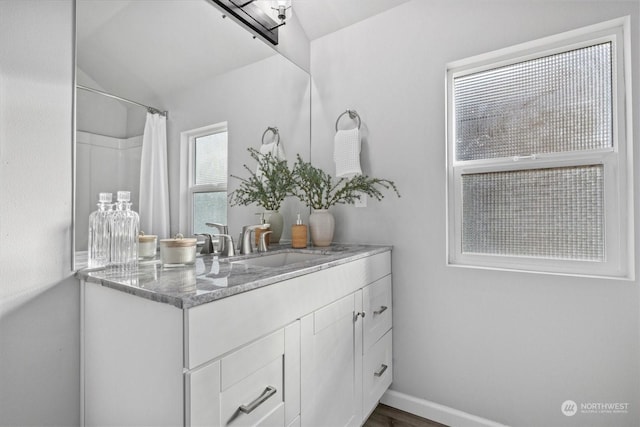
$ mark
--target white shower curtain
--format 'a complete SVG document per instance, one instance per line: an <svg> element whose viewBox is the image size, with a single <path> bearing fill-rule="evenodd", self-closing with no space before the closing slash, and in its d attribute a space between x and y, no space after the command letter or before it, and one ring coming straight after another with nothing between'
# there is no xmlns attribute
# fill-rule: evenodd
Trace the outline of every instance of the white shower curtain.
<svg viewBox="0 0 640 427"><path fill-rule="evenodd" d="M139 203L140 227L146 234L158 235L158 238L170 238L169 196L168 189L167 154L166 125L166 117L159 114L147 113L146 122L144 132L141 158Z"/></svg>

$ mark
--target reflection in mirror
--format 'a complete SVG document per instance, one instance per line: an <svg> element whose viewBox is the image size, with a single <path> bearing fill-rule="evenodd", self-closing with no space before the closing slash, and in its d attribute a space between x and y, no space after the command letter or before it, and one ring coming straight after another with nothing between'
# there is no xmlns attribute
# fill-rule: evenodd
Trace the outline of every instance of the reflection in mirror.
<svg viewBox="0 0 640 427"><path fill-rule="evenodd" d="M123 0L117 1L77 0L77 37L76 74L77 84L90 87L168 112L167 127L167 147L171 235L180 232L186 235L202 231L202 222L227 222L231 234L236 236L242 225L256 223L258 207L237 207L227 210L222 194L238 186L232 179L226 184L216 181L223 173L219 170L225 162L219 139L216 153L210 161L192 157L198 152L207 160L206 147L211 143L204 137L190 150L189 132L225 123L226 159L227 170L224 175L245 175L244 162L251 168L247 147L259 148L264 131L269 127L278 127L287 158L292 164L297 153L308 159L310 147L310 79L307 73L230 19L223 19L220 11L207 0ZM86 91L78 90L76 105L76 147L75 242L77 251L86 250L89 212L95 210L98 192L131 191L134 210L138 209L142 136L147 112L144 108ZM281 210L285 218L284 240L288 238L288 229L298 210L304 215L309 211L294 200L286 200ZM204 206L213 200L210 208L193 209L194 204ZM155 232L140 224L147 234Z"/></svg>
<svg viewBox="0 0 640 427"><path fill-rule="evenodd" d="M191 231L195 234L217 232L206 224L227 224L227 183L228 135L227 122L184 132L182 136L188 145L188 160L187 173L181 175L188 180L188 193L186 205L186 229Z"/></svg>

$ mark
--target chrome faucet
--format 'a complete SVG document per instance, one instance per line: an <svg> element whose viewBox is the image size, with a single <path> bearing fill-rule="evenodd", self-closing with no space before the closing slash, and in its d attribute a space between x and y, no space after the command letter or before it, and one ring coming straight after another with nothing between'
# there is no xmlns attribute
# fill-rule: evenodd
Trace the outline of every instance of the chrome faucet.
<svg viewBox="0 0 640 427"><path fill-rule="evenodd" d="M204 238L205 239L200 253L203 254L208 254L215 253L212 242L212 235L211 235L207 233L198 233L197 236L203 236Z"/></svg>
<svg viewBox="0 0 640 427"><path fill-rule="evenodd" d="M221 254L230 257L235 256L235 249L234 242L232 236L225 234L214 234L213 237L217 237L220 239L221 245L224 244L224 248Z"/></svg>
<svg viewBox="0 0 640 427"><path fill-rule="evenodd" d="M227 235L229 234L227 225L216 223L205 223L206 226L212 227L217 229L218 231L218 235ZM219 241L218 248L220 253L224 253L226 252L225 243L225 239L220 239Z"/></svg>
<svg viewBox="0 0 640 427"><path fill-rule="evenodd" d="M251 254L253 251L253 246L251 240L251 233L257 229L266 229L270 227L270 224L260 224L256 225L251 225L243 226L241 236L241 242L239 250L240 254Z"/></svg>
<svg viewBox="0 0 640 427"><path fill-rule="evenodd" d="M257 250L259 251L257 252L267 252L268 250L267 240L267 236L273 232L271 231L266 231L262 233L261 232Z"/></svg>

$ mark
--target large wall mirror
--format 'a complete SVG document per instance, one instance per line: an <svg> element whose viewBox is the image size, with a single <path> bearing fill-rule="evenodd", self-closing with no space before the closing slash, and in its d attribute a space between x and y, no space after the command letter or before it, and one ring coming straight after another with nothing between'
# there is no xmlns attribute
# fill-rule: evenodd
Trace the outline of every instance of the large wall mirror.
<svg viewBox="0 0 640 427"><path fill-rule="evenodd" d="M247 151L248 147L260 148L267 127L276 127L290 164L298 153L308 160L310 149L310 75L228 17L224 19L220 10L207 0L77 0L77 27L76 84L168 112L166 124L171 233L191 234L194 216L200 221L208 215L207 210L184 208L193 202L184 183L189 161L184 157L193 151L185 149L185 136L202 129L225 130L224 144L218 136L215 143L205 144L205 138L201 146L218 147L214 157L226 156L227 175L247 176L243 166L254 167ZM131 191L134 210L138 207L142 142L147 112L144 107L85 89L76 89L76 141L75 246L77 252L86 251L89 213L95 210L99 192ZM231 235L237 235L242 225L257 223L258 207L227 207L226 216ZM296 200L286 200L281 210L285 218L285 232L298 211L305 215L305 210ZM226 191L232 191L239 183L229 177ZM214 216L221 211L219 206L211 211L211 222L216 222ZM211 164L215 175L221 166ZM219 202L226 197L211 197ZM218 149L226 143L226 150Z"/></svg>

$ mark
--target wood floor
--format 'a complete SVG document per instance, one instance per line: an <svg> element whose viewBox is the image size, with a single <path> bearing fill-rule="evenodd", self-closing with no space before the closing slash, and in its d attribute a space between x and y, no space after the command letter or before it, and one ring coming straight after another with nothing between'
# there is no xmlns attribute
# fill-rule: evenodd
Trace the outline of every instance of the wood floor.
<svg viewBox="0 0 640 427"><path fill-rule="evenodd" d="M447 427L445 425L416 416L382 404L379 404L371 415L364 424L363 427Z"/></svg>

